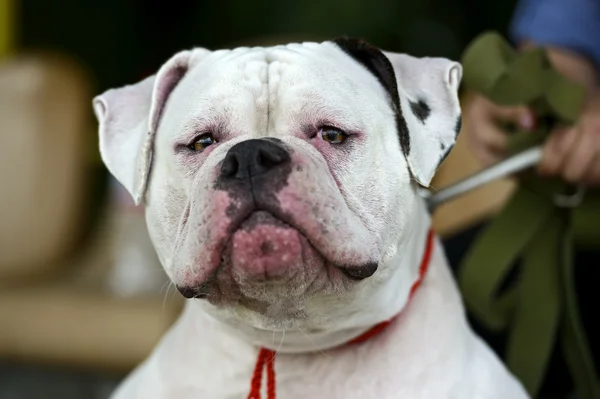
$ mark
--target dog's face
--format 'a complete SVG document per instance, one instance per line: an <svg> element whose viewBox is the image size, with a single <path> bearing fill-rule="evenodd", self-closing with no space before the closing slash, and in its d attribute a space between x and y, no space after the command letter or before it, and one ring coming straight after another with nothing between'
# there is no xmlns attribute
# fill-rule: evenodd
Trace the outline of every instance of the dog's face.
<svg viewBox="0 0 600 399"><path fill-rule="evenodd" d="M292 324L323 328L360 310L360 302L379 289L393 271L402 239L411 233L419 203L415 182L428 186L437 167L454 144L460 119L457 91L461 75L460 65L444 59L419 59L400 54L383 53L363 42L346 39L333 42L296 44L266 48L239 48L228 52L197 49L176 54L156 75L134 85L108 91L94 101L100 124L101 153L108 168L145 208L151 237L168 276L186 297L209 302L208 310L221 317L235 318L258 328L285 328Z"/></svg>

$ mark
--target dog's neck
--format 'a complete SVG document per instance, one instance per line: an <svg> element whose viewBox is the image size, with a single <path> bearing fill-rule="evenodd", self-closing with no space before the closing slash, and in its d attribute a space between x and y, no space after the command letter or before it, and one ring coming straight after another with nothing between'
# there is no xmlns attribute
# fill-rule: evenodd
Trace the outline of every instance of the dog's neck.
<svg viewBox="0 0 600 399"><path fill-rule="evenodd" d="M225 331L253 345L268 348L281 353L306 353L327 350L344 344L363 334L379 323L389 320L400 313L408 304L411 286L419 279L419 267L425 250L427 235L430 228L430 217L423 206L419 211L422 215L418 218L411 218L414 222L407 226L402 241L384 256L386 275L385 280L374 292L370 291L368 296L359 294L360 307L361 311L339 321L334 328L322 330L297 329L287 329L283 331L263 330L240 323L214 320ZM194 313L199 312L209 313L206 308L207 304L203 301L188 301L186 311Z"/></svg>

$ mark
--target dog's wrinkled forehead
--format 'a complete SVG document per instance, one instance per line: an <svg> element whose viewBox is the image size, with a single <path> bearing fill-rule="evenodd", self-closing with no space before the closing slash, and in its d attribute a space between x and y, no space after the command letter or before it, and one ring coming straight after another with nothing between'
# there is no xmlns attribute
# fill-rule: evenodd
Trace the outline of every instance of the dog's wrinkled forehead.
<svg viewBox="0 0 600 399"><path fill-rule="evenodd" d="M267 48L241 48L209 54L203 61L190 70L173 92L174 97L190 99L182 106L182 101L177 101L177 108L168 108L169 119L180 124L176 130L195 132L207 129L207 124L213 125L210 129L219 128L225 132L243 134L242 129L252 129L254 136L276 136L283 131L290 132L281 127L290 124L311 125L317 123L333 123L337 126L351 130L365 130L367 121L383 117L388 110L388 100L385 88L378 83L377 79L334 44L305 43Z"/></svg>
<svg viewBox="0 0 600 399"><path fill-rule="evenodd" d="M272 136L293 131L289 126L307 126L332 123L337 127L367 134L380 133L377 128L395 120L394 129L413 178L422 185L428 186L439 164L455 142L460 115L457 91L461 76L460 64L441 58L417 58L402 54L384 52L360 40L340 39L321 43L305 43L263 48L242 48L214 51L199 48L178 53L163 65L157 74L137 84L108 91L94 100L94 107L100 123L100 144L103 160L111 172L132 194L138 203L142 201L148 177L155 136L162 119L168 118L172 133L193 135L203 130L216 130L239 135L253 129L253 136Z"/></svg>

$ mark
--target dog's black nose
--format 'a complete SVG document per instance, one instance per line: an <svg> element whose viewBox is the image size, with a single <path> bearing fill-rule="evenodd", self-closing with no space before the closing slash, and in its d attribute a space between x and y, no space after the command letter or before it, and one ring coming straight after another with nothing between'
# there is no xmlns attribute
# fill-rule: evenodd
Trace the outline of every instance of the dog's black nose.
<svg viewBox="0 0 600 399"><path fill-rule="evenodd" d="M232 179L243 180L255 176L262 175L280 166L290 163L290 155L286 149L275 140L263 139L251 139L234 145L228 152L221 166L221 179Z"/></svg>

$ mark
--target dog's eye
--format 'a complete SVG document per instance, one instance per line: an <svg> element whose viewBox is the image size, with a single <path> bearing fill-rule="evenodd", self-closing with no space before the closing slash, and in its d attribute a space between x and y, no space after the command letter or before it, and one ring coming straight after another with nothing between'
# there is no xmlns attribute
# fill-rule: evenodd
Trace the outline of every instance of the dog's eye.
<svg viewBox="0 0 600 399"><path fill-rule="evenodd" d="M189 147L195 151L202 151L217 141L214 138L209 132L198 137L194 143Z"/></svg>
<svg viewBox="0 0 600 399"><path fill-rule="evenodd" d="M325 141L331 144L340 144L344 142L348 137L348 135L342 131L336 128L330 127L325 127L321 129L320 133L324 141Z"/></svg>

